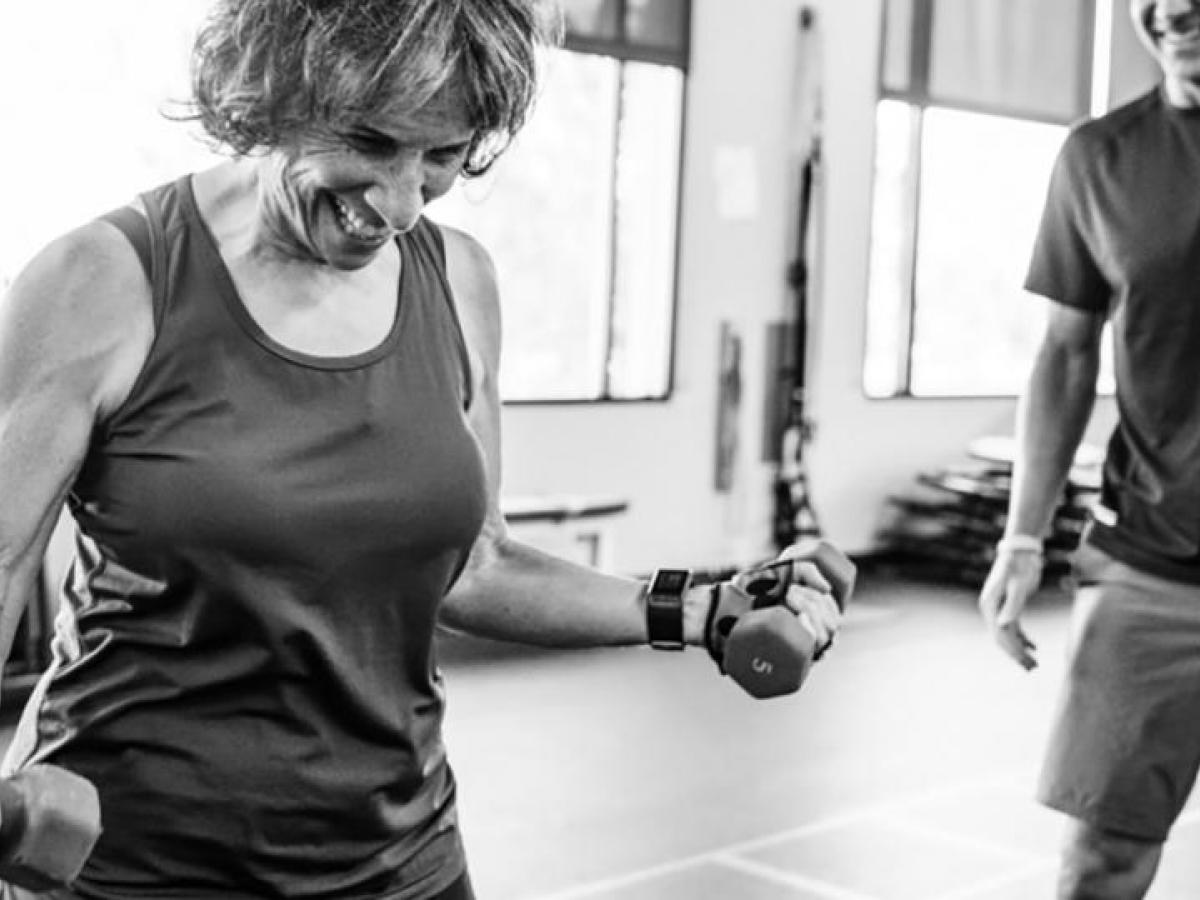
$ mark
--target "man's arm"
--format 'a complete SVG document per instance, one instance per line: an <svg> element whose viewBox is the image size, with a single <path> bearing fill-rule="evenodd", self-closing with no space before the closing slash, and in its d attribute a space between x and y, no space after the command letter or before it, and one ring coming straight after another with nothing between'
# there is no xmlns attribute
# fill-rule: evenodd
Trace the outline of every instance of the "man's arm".
<svg viewBox="0 0 1200 900"><path fill-rule="evenodd" d="M1039 542L1049 528L1078 447L1094 406L1104 316L1050 301L1046 330L1017 410L1017 448L1005 534L980 596L981 612L1001 648L1026 669L1035 667L1034 645L1021 629L1019 619L1026 603L1040 583L1042 557Z"/></svg>
<svg viewBox="0 0 1200 900"><path fill-rule="evenodd" d="M1006 534L1042 536L1048 529L1094 405L1104 316L1050 302L1046 331L1017 411L1017 432L1018 454L1013 474L1012 494Z"/></svg>

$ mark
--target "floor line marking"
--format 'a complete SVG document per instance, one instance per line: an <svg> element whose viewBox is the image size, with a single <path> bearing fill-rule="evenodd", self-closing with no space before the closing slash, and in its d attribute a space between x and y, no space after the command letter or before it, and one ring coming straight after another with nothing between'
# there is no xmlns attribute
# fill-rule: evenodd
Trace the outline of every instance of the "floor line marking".
<svg viewBox="0 0 1200 900"><path fill-rule="evenodd" d="M977 881L968 887L954 890L937 896L931 900L975 900L980 897L1011 884L1015 884L1027 878L1045 871L1053 871L1057 864L1055 860L1050 860L1039 864L1031 863L1009 872Z"/></svg>
<svg viewBox="0 0 1200 900"><path fill-rule="evenodd" d="M1027 863L1053 861L1054 857L1017 847L1006 845L998 841L946 830L929 824L908 819L893 813L881 815L879 820L898 830L967 848L981 850L994 855L1004 856Z"/></svg>
<svg viewBox="0 0 1200 900"><path fill-rule="evenodd" d="M861 821L888 815L896 811L963 795L1006 788L1010 789L1022 780L1022 772L998 773L989 778L958 782L900 796L884 802L867 805L800 826L713 848L707 851L572 886L558 891L539 895L527 900L571 900L595 896L598 892L618 889L679 872L737 854L749 853L792 840L831 830Z"/></svg>
<svg viewBox="0 0 1200 900"><path fill-rule="evenodd" d="M873 895L868 895L821 880L740 857L721 855L712 860L721 865L783 886L792 887L814 893L826 900L881 900Z"/></svg>

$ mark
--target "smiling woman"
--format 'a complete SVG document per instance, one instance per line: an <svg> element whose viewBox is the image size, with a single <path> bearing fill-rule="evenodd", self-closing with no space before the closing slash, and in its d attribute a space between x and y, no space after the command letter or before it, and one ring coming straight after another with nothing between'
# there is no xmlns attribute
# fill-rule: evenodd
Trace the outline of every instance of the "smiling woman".
<svg viewBox="0 0 1200 900"><path fill-rule="evenodd" d="M218 0L195 45L193 117L230 155L198 171L176 173L115 208L74 225L51 177L36 179L30 207L53 212L60 230L22 269L0 303L0 664L37 582L51 530L65 503L74 522L74 558L59 593L51 661L29 699L0 771L0 896L5 900L226 900L247 897L473 900L452 772L442 734L445 701L434 626L544 646L718 646L710 608L749 608L741 582L695 585L681 576L670 591L543 552L510 536L500 505L499 293L489 254L473 237L423 215L457 178L485 171L523 123L535 92L536 54L558 34L542 0ZM797 557L778 593L776 619L812 638L778 661L794 672L836 633L841 615L817 560ZM67 834L41 826L67 819Z"/></svg>
<svg viewBox="0 0 1200 900"><path fill-rule="evenodd" d="M53 897L99 897L360 896L460 900L472 895L456 825L455 784L441 740L442 690L433 648L433 624L443 612L464 628L553 636L573 629L578 610L496 617L515 597L565 595L608 612L582 639L603 643L640 637L639 585L509 547L498 507L497 297L485 251L465 235L430 223L420 213L462 173L483 171L522 123L534 90L535 48L555 35L536 0L219 0L195 44L195 118L233 156L151 186L133 202L74 226L42 182L36 207L55 210L61 230L21 271L0 305L0 644L6 651L60 506L69 496L78 562L61 597L54 656L31 700L3 767L8 787L46 772L83 780L95 799L70 845L45 846L36 874L11 866L11 848L0 842L4 897L26 897L16 886L59 885ZM51 790L28 795L53 806Z"/></svg>

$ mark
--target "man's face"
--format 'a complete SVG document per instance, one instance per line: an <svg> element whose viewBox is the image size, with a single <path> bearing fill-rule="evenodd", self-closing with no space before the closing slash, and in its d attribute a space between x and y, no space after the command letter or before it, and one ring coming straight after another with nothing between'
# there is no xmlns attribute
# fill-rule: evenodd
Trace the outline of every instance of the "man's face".
<svg viewBox="0 0 1200 900"><path fill-rule="evenodd" d="M1200 0L1131 0L1130 7L1134 27L1139 37L1158 62L1168 83L1172 82L1181 87L1186 86L1193 90L1200 84Z"/></svg>

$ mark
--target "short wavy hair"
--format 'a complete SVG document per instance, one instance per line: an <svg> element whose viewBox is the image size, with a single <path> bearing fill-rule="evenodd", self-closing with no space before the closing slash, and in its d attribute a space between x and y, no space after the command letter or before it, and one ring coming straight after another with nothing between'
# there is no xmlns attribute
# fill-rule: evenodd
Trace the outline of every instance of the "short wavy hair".
<svg viewBox="0 0 1200 900"><path fill-rule="evenodd" d="M269 150L315 133L334 132L385 111L417 111L444 89L454 89L464 103L475 132L464 165L464 175L479 175L487 169L524 124L538 87L538 49L560 41L561 17L551 0L218 0L197 37L193 50L191 114L213 141L239 155Z"/></svg>

